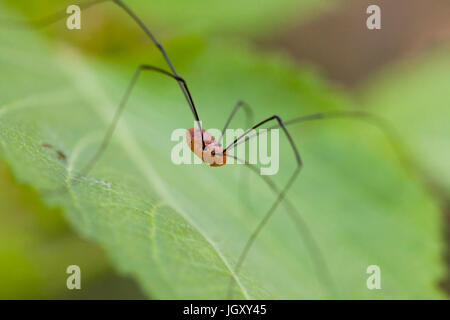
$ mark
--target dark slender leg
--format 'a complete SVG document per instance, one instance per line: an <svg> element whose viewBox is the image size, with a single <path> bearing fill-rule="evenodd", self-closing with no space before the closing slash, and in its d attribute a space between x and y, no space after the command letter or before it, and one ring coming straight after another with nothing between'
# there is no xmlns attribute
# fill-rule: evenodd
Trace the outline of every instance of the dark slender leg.
<svg viewBox="0 0 450 320"><path fill-rule="evenodd" d="M247 127L250 127L251 123L253 123L253 112L250 106L246 103L242 101L239 101L233 109L225 124L220 137L218 140L222 146L222 139L224 135L226 130L234 117L237 111L241 108L246 112L247 122Z"/></svg>
<svg viewBox="0 0 450 320"><path fill-rule="evenodd" d="M239 137L235 139L233 143L232 143L224 149L224 153L231 148L237 145L237 143L249 133L253 130L254 130L268 122L275 120L278 122L278 127L281 127L288 139L294 152L298 166L301 167L302 163L300 155L296 146L291 136L287 130L282 120L279 116L275 115L273 116L268 118L260 122L249 129L245 132Z"/></svg>
<svg viewBox="0 0 450 320"><path fill-rule="evenodd" d="M411 172L419 175L422 179L426 176L418 165L413 160L409 155L402 147L395 128L390 125L388 121L378 116L366 112L364 111L354 110L352 111L337 111L318 113L308 115L300 117L284 122L285 126L297 123L323 119L344 118L354 119L364 121L380 129L387 137L400 159ZM227 149L229 149L245 142L238 137ZM320 261L324 259L320 257L315 259L317 267L321 265ZM279 124L268 128L268 130L283 127ZM248 137L250 139L259 135L259 131ZM297 215L291 215L294 221L301 218ZM301 219L297 224L299 229L301 229ZM327 283L332 277L324 277L323 279L328 278ZM264 176L260 176L265 180L269 177ZM256 173L258 173L257 169L253 168ZM329 274L326 270L323 274ZM309 233L311 232L305 230L305 232ZM424 182L428 182L426 178ZM236 158L230 155L226 155L229 156Z"/></svg>
<svg viewBox="0 0 450 320"><path fill-rule="evenodd" d="M228 128L231 122L238 110L243 109L245 112L247 124L247 128L251 126L253 122L253 112L250 106L246 102L239 100L226 121L220 137L217 141L222 145L223 143L223 137L227 128ZM248 191L249 183L248 178L249 178L247 170L244 170L243 174L240 177L241 180L238 186L238 195L242 203L244 203L247 198L248 200L250 195Z"/></svg>
<svg viewBox="0 0 450 320"><path fill-rule="evenodd" d="M362 121L379 129L386 137L396 153L399 159L402 163L410 172L419 175L428 185L427 181L431 181L422 168L416 163L408 150L402 146L401 140L395 128L385 119L369 112L358 110L352 110L348 111L335 111L316 113L295 118L284 122L285 126L306 122L321 120L340 119L338 118ZM272 129L280 128L279 124L273 126L269 127L267 132ZM255 132L248 139L258 136L261 132ZM239 141L233 146L235 147L246 141Z"/></svg>
<svg viewBox="0 0 450 320"><path fill-rule="evenodd" d="M286 128L283 123L282 119L279 116L275 115L262 121L255 125L250 129L245 132L226 148L225 147L224 154L232 147L236 145L237 142L243 138L249 133L268 122L275 120L277 121L279 125L283 130L290 143L294 153L297 163L297 167L285 186L279 194L277 198L269 210L258 225L254 231L251 235L240 255L236 264L235 273L238 274L243 263L249 251L257 237L277 208L280 202L284 199L285 195L288 191L297 177L302 167L302 163L300 155L296 146L291 136ZM232 294L232 288L230 285L229 293L230 299Z"/></svg>
<svg viewBox="0 0 450 320"><path fill-rule="evenodd" d="M167 71L160 68L149 65L140 65L137 69L122 99L120 104L115 113L112 121L108 128L100 146L86 165L82 169L79 174L81 176L86 176L94 166L98 160L102 155L107 148L109 144L114 132L116 128L121 115L129 99L130 95L140 76L143 71L153 71L170 77L174 79L178 82L182 84L189 99L192 99L191 94L187 85L184 79L180 77L174 75ZM62 193L67 191L65 186L60 188L51 190L42 190L42 192L51 195Z"/></svg>
<svg viewBox="0 0 450 320"><path fill-rule="evenodd" d="M300 215L292 203L286 196L283 200L284 205L286 206L287 212L295 224L299 233L303 240L313 260L317 276L320 282L326 287L330 289L333 293L337 294L337 291L331 277L328 266L319 246L308 226L305 220ZM256 166L236 157L236 156L227 154L226 157L231 157L243 164L248 168L250 168L257 176L261 177L264 181L275 194L279 197L280 191L279 189L275 184L273 180L268 176L260 175L259 168ZM234 279L232 278L230 282L227 299L232 299L231 295Z"/></svg>
<svg viewBox="0 0 450 320"><path fill-rule="evenodd" d="M377 116L364 111L354 110L349 111L335 111L316 113L303 116L292 119L284 122L285 126L293 124L311 121L317 120L321 120L341 118L346 118L364 121L378 128L382 131L388 136L393 138L390 140L396 140L393 136L393 131L392 127L388 125L387 121ZM280 127L279 125L275 125L268 128L268 130L275 129ZM249 137L249 139L259 135L259 131ZM244 142L243 141L239 141L235 146L236 146Z"/></svg>
<svg viewBox="0 0 450 320"><path fill-rule="evenodd" d="M176 80L182 84L189 98L192 99L190 92L184 79L180 77L172 75L171 73L160 68L148 65L140 65L137 69L126 91L109 127L104 137L100 146L94 155L85 167L81 171L81 175L87 175L92 168L106 149L109 143L117 125L121 115L129 99L131 93L139 77L143 71L154 71L170 77Z"/></svg>
<svg viewBox="0 0 450 320"><path fill-rule="evenodd" d="M150 30L140 18L129 8L120 0L112 0L113 2L126 11L126 12L141 28L146 34L152 40L156 47L160 50L171 70L174 76L180 78L173 65L167 53L161 43L158 41ZM186 89L185 83L178 81L178 83L185 97L189 104L195 120L199 128L200 132L202 132L202 129L199 117L192 98L190 94ZM201 135L202 141L202 146L205 150L205 145L204 141L203 134Z"/></svg>
<svg viewBox="0 0 450 320"><path fill-rule="evenodd" d="M178 80L181 78L175 69L165 49L142 20L127 6L120 0L95 0L97 1L82 2L77 4L80 8L84 10L99 4L110 1L121 8L134 20L160 51L178 83L185 97L194 116L194 118L199 128L200 132L202 132L202 128L196 107L190 94L186 89L185 81ZM46 18L36 21L35 24L37 28L42 28L57 22L68 16L64 9ZM0 23L12 25L16 27L27 26L25 23L14 21L6 21L2 20ZM203 150L205 147L204 139L202 134L202 142Z"/></svg>

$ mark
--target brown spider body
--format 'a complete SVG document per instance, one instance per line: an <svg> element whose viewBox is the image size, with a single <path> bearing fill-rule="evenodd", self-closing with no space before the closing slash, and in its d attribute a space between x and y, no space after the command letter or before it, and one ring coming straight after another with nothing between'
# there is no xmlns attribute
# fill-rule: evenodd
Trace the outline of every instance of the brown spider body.
<svg viewBox="0 0 450 320"><path fill-rule="evenodd" d="M201 137L199 128L189 128L186 133L186 141L190 148L192 152L204 162L211 166L216 167L222 166L226 164L226 156L222 147L215 139L212 135L209 134L206 130L202 130L203 134L203 139L205 146L204 150Z"/></svg>

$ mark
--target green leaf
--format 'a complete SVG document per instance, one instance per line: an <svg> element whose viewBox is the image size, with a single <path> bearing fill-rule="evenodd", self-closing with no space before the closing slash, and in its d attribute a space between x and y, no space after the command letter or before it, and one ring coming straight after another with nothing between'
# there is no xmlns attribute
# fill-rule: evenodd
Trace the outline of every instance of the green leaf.
<svg viewBox="0 0 450 320"><path fill-rule="evenodd" d="M104 253L97 247L81 239L69 231L60 211L46 208L31 189L17 184L11 176L2 160L0 166L0 218L2 222L0 226L0 285L0 299L18 299L51 298L60 297L62 293L68 292L66 285L66 268L75 261L84 269L90 271L83 275L83 287L88 286L93 279L109 270Z"/></svg>
<svg viewBox="0 0 450 320"><path fill-rule="evenodd" d="M448 75L450 71L450 49L439 49L428 53L423 57L409 60L395 67L381 73L371 82L366 90L365 97L366 105L373 110L387 118L395 125L414 156L422 167L426 169L431 179L446 195L450 195L450 165L448 160L450 156L450 127L447 122L450 117L450 99L448 93L450 82Z"/></svg>
<svg viewBox="0 0 450 320"><path fill-rule="evenodd" d="M133 74L134 69L87 58L73 48L45 46L36 34L16 33L0 30L0 156L7 161L18 179L34 187L48 204L61 206L71 224L79 233L104 247L118 269L134 276L149 295L156 298L226 298L229 281L233 278L234 298L385 298L443 298L437 284L443 272L439 208L434 199L419 182L408 174L382 133L366 125L345 120L326 121L289 127L301 151L305 166L288 196L309 226L321 249L337 291L337 295L317 277L317 268L295 226L281 206L257 239L239 274L233 272L237 259L247 240L276 197L258 175L250 174L246 184L240 179L247 168L235 164L217 168L200 165L173 165L170 156L174 144L170 139L173 129L193 127L193 118L176 84L170 79L153 74L143 76L134 92L107 151L87 177L78 174L94 153ZM187 79L205 128L221 128L237 99L243 99L253 106L258 121L276 113L285 119L313 112L342 109L349 105L347 98L330 90L312 72L300 70L282 59L255 54L240 43L206 44L189 57L190 48L181 48L172 55L184 55L185 63L179 72ZM278 186L285 184L295 167L295 160L286 139L281 139L280 172L273 178ZM366 268L375 264L382 268L382 290L368 290ZM66 164L42 144L50 144L68 156ZM70 188L68 193L47 192L63 186ZM232 127L241 127L246 123L242 119L233 123Z"/></svg>

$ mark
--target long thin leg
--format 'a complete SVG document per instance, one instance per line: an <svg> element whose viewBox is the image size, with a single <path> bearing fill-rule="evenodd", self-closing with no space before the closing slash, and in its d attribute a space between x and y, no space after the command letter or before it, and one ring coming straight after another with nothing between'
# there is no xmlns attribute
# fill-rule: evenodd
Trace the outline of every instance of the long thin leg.
<svg viewBox="0 0 450 320"><path fill-rule="evenodd" d="M122 99L120 104L115 113L113 119L104 136L101 144L97 150L89 161L82 169L79 174L81 176L86 176L94 166L95 164L102 155L107 148L109 144L114 132L116 128L121 115L128 101L132 91L137 82L142 71L152 71L157 72L170 77L182 83L186 91L189 98L192 99L191 94L187 85L184 79L180 77L174 75L167 71L157 67L149 65L140 65L135 72L133 77ZM47 190L41 190L41 192L48 194L57 194L62 193L66 191L66 187L60 187L62 188Z"/></svg>
<svg viewBox="0 0 450 320"><path fill-rule="evenodd" d="M76 4L82 9L87 9L99 4L111 1L112 2L121 8L134 20L160 51L173 74L178 81L178 83L186 99L193 114L195 120L199 128L200 132L202 132L201 122L196 108L191 96L186 89L185 82L180 80L181 78L177 72L165 49L142 20L127 6L120 0L98 0L94 1L84 2ZM42 28L57 22L68 16L64 9L46 18L36 21L35 24L37 28ZM23 23L14 21L2 21L5 23L17 26L27 26ZM202 142L203 150L205 147L204 138L202 134Z"/></svg>
<svg viewBox="0 0 450 320"><path fill-rule="evenodd" d="M167 52L159 41L158 41L150 30L140 18L129 8L120 0L111 0L116 4L127 12L127 13L141 28L151 39L155 45L161 52L170 68L172 71L174 76L181 78L176 71L173 64L168 56ZM189 103L191 110L194 115L194 118L199 128L200 132L203 132L198 114L194 104L192 98L185 88L185 83L178 81L180 87ZM202 141L202 146L205 150L205 145L204 141L203 134L201 135Z"/></svg>
<svg viewBox="0 0 450 320"><path fill-rule="evenodd" d="M231 122L238 110L243 109L245 112L247 123L247 127L251 126L253 122L253 112L251 108L248 104L241 100L237 102L237 103L226 121L220 137L217 141L222 145L223 143L223 137L227 128L228 128ZM241 181L238 187L244 190L238 190L238 194L240 199L244 203L244 199L248 199L249 195L248 188L248 173L245 169L243 173L240 177Z"/></svg>
<svg viewBox="0 0 450 320"><path fill-rule="evenodd" d="M315 113L295 118L284 122L285 126L291 125L292 124L324 119L347 118L359 120L367 122L379 128L380 130L385 132L392 139L390 140L395 140L392 129L384 119L373 114L364 111L356 110L351 110L349 111L335 111ZM268 130L275 129L280 127L279 125L275 125L266 129ZM259 135L259 132L257 132L248 138L250 139ZM242 143L244 141L240 141L233 146L237 146Z"/></svg>
<svg viewBox="0 0 450 320"><path fill-rule="evenodd" d="M288 191L297 177L302 167L302 161L300 155L296 146L290 134L284 125L282 120L279 116L275 115L260 122L249 129L240 136L234 140L235 141L225 148L224 153L232 147L249 133L268 122L275 120L279 123L278 124L283 130L290 143L294 153L297 163L297 167L285 186L279 194L277 198L269 210L258 225L257 227L251 235L240 255L236 264L235 271L237 275L249 251L257 237L263 228L267 223L277 208L280 202L284 199L285 195ZM230 287L229 296L231 296L232 292Z"/></svg>
<svg viewBox="0 0 450 320"><path fill-rule="evenodd" d="M417 164L413 162L412 158L404 148L399 140L401 140L395 128L384 118L368 112L360 110L351 110L347 111L334 111L317 113L299 117L290 120L285 123L287 125L306 122L310 121L343 118L358 120L369 124L377 128L384 134L402 162L411 172L420 172L421 170Z"/></svg>
<svg viewBox="0 0 450 320"><path fill-rule="evenodd" d="M353 111L337 111L317 113L295 118L284 123L284 127L281 123L268 128L269 130L281 127L284 129L287 125L321 119L344 118L351 118L368 122L378 128L383 132L384 132L398 154L400 158L408 168L414 172L421 174L423 172L418 165L414 163L410 157L405 153L399 142L396 132L385 119L382 118L364 111L355 110ZM269 211L259 225L253 234L250 240L254 241L258 232L261 230L267 220L266 218L271 215L270 209ZM224 150L227 151L229 149L247 141L247 139L244 140L240 139L252 130L249 130L237 139ZM242 256L245 258L244 252L249 250L248 242L238 262L239 268L243 261ZM260 132L257 132L250 136L249 139L258 136ZM294 220L300 217L297 215L291 215ZM269 177L261 176L264 179ZM230 293L232 288L230 284ZM262 124L268 121L263 121Z"/></svg>
<svg viewBox="0 0 450 320"><path fill-rule="evenodd" d="M104 137L100 146L94 155L84 168L81 171L81 175L87 175L106 149L109 143L117 125L121 115L129 99L131 93L139 77L143 71L154 71L170 77L176 80L182 84L189 98L193 101L190 92L186 83L184 79L178 76L175 76L169 72L164 70L160 68L149 65L140 65L137 69L124 95L118 108L115 113L112 121Z"/></svg>
<svg viewBox="0 0 450 320"><path fill-rule="evenodd" d="M288 125L300 123L317 120L323 120L340 118L344 118L362 121L373 126L382 132L385 136L387 140L391 145L399 160L403 166L411 175L415 176L434 193L443 194L445 193L442 187L435 183L434 179L429 174L416 160L411 151L406 144L402 143L401 137L396 128L386 119L380 116L361 110L351 110L347 111L334 111L318 113L308 115L295 118L284 123ZM275 126L268 129L276 128Z"/></svg>
<svg viewBox="0 0 450 320"><path fill-rule="evenodd" d="M242 101L239 101L233 109L224 126L223 130L221 131L221 135L218 140L222 145L222 139L224 135L226 130L234 117L237 111L241 108L245 111L247 119L247 127L249 127L253 121L253 112L250 106L246 103Z"/></svg>
<svg viewBox="0 0 450 320"><path fill-rule="evenodd" d="M341 118L345 119L358 120L372 125L384 133L384 134L402 162L404 166L410 170L410 172L414 172L418 173L422 176L427 176L420 167L420 166L414 162L408 151L404 148L400 142L400 138L395 129L387 120L381 117L362 110L351 110L347 111L335 111L315 113L295 118L284 122L285 126L306 122L320 120L336 119ZM249 140L257 136L259 136L260 132L255 132L247 139ZM280 127L279 125L275 125L268 128L266 132ZM239 141L232 147L235 147L246 141Z"/></svg>
<svg viewBox="0 0 450 320"><path fill-rule="evenodd" d="M299 167L301 167L302 163L300 155L294 141L293 140L291 136L287 130L282 120L279 116L275 115L273 116L268 118L262 121L255 125L251 128L246 131L240 136L234 140L231 144L226 147L223 152L225 154L229 149L233 147L241 140L251 132L261 126L268 122L275 120L278 122L278 127L281 127L288 139L291 146L293 150Z"/></svg>
<svg viewBox="0 0 450 320"><path fill-rule="evenodd" d="M331 277L328 266L319 246L308 226L305 220L300 215L288 197L283 198L283 204L285 205L290 218L292 219L296 226L298 231L304 242L313 260L315 266L315 270L318 278L327 288L330 288L333 293L337 293L337 292ZM264 181L275 194L279 195L280 191L271 178L265 175L260 175L259 169L254 165L233 155L228 154L225 156L233 158L252 170L257 176L261 177ZM232 278L229 285L228 295L228 299L231 299L231 295L234 282L234 278Z"/></svg>

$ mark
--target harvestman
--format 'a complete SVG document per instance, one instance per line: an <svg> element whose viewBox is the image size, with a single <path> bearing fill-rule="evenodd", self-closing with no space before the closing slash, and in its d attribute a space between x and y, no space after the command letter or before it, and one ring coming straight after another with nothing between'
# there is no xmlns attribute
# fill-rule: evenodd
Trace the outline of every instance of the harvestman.
<svg viewBox="0 0 450 320"><path fill-rule="evenodd" d="M386 134L398 152L399 146L392 130L383 119L362 111L336 111L316 113L285 121L276 114L259 122L246 131L224 149L221 144L223 135L238 110L243 108L249 120L252 116L252 110L248 105L241 101L236 104L226 122L220 138L217 142L207 131L202 129L200 119L192 96L185 81L176 71L163 46L159 43L150 30L138 16L120 0L98 0L77 5L82 9L86 9L98 4L106 2L112 2L121 8L136 22L162 54L171 72L151 65L143 64L137 68L108 129L99 147L87 164L81 170L81 175L87 175L108 146L125 106L136 83L143 71L153 71L169 77L176 81L185 97L198 127L188 129L186 133L186 139L192 151L207 164L216 167L226 165L226 158L230 157L244 164L264 180L271 190L277 194L277 198L257 226L246 243L238 258L234 271L237 276L248 253L260 232L274 213L281 202L285 205L289 216L293 221L307 246L315 265L318 278L333 291L335 290L324 259L318 246L306 224L290 201L285 195L296 179L302 167L302 161L299 151L286 126L297 123L322 119L339 118L349 118L363 120L381 129ZM267 176L260 175L256 166L229 154L230 150L254 137L260 134L254 130L270 122L276 123L267 129L281 128L288 140L296 161L296 168L284 187L280 189L276 186L272 179ZM36 27L44 27L54 23L66 17L66 11L61 11L45 19L35 22ZM230 282L227 296L231 299L234 280L232 276Z"/></svg>

